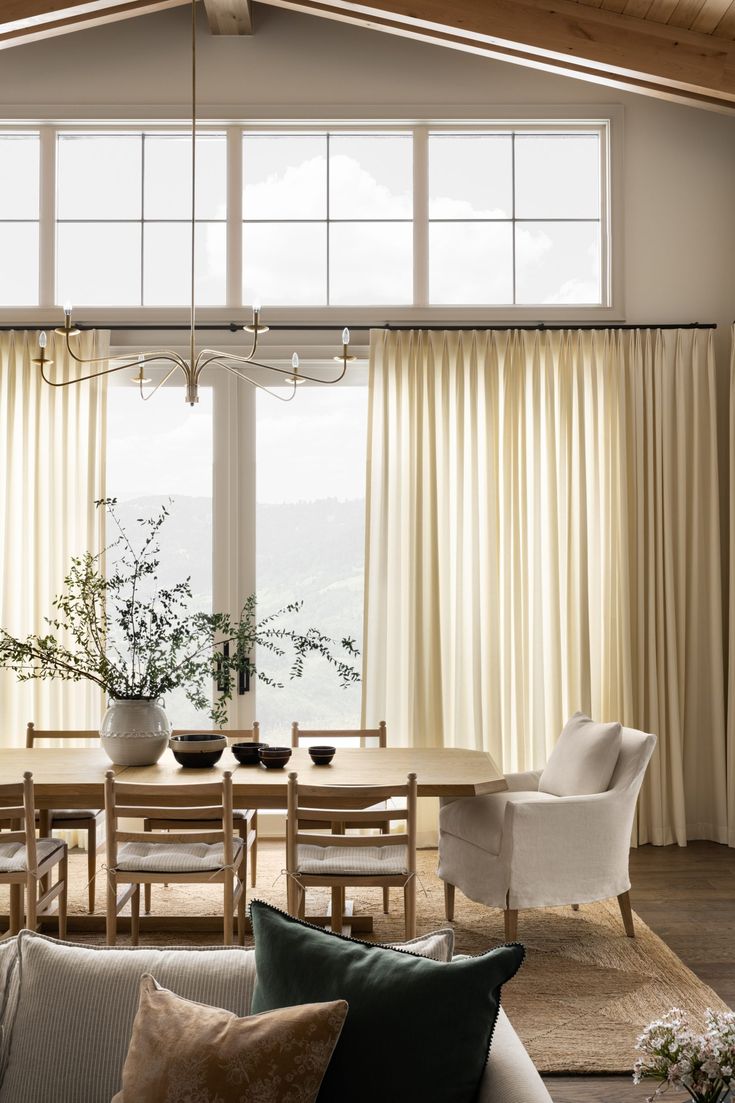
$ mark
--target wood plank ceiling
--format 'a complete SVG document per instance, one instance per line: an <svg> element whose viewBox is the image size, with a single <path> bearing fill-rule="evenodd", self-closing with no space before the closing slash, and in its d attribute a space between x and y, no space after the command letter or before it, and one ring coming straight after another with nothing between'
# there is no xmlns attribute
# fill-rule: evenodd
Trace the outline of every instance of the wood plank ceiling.
<svg viewBox="0 0 735 1103"><path fill-rule="evenodd" d="M369 4L350 0L261 0L264 3L464 51L656 96L735 112L735 0L369 0ZM0 5L0 48L185 4L190 0L85 0L4 0ZM217 34L251 34L254 26L250 0L204 0L211 31Z"/></svg>
<svg viewBox="0 0 735 1103"><path fill-rule="evenodd" d="M592 7L656 23L716 36L735 41L735 0L574 0L584 7Z"/></svg>

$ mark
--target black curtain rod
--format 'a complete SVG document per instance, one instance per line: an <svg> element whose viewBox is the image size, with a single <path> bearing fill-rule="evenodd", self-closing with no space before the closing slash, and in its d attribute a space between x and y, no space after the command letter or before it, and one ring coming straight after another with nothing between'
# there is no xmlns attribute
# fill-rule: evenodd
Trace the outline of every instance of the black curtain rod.
<svg viewBox="0 0 735 1103"><path fill-rule="evenodd" d="M368 332L372 329L381 329L394 332L401 332L414 330L471 332L477 330L505 332L516 330L526 331L601 330L712 330L717 328L717 323L688 323L610 324L580 323L488 324L478 323L470 325L446 323L396 323L386 322L377 324L348 323L347 328L354 332ZM114 332L135 331L166 332L173 331L190 332L190 325L186 323L159 324L111 323L100 322L92 323L79 322L75 320L74 324L79 330L109 329ZM275 324L268 326L271 332L313 331L320 332L341 331L345 325L327 325L316 323L292 324ZM237 333L243 331L243 323L204 323L196 326L196 331L212 331ZM50 322L45 326L26 326L0 325L0 331L54 328L57 322Z"/></svg>
<svg viewBox="0 0 735 1103"><path fill-rule="evenodd" d="M590 322L542 322L495 325L478 322L472 325L437 322L378 322L371 324L357 323L348 323L348 328L356 333L368 333L372 330L389 330L396 333L418 330L452 330L469 333L473 330L491 330L504 333L516 330L717 330L717 322L650 322L643 324L613 322L609 324ZM154 323L78 322L74 319L74 324L78 330L112 330L117 333L128 331L157 332L178 331L189 332L192 326L184 322ZM324 333L342 328L343 323L329 325L316 322L282 324L271 323L269 327L271 333L312 331ZM243 322L205 322L196 326L196 330L237 333L243 330ZM56 329L57 320L43 325L0 325L0 331Z"/></svg>

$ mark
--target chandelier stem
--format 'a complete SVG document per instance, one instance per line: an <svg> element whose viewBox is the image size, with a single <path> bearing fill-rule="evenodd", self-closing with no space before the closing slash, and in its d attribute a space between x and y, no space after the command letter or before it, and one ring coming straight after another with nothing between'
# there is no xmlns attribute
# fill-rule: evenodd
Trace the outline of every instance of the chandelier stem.
<svg viewBox="0 0 735 1103"><path fill-rule="evenodd" d="M191 155L192 178L191 185L191 322L190 345L190 366L193 373L195 358L195 329L196 317L195 300L196 278L196 148L197 126L197 54L196 23L197 17L196 0L192 0L192 21L191 25L192 39L192 129L191 140L192 144Z"/></svg>

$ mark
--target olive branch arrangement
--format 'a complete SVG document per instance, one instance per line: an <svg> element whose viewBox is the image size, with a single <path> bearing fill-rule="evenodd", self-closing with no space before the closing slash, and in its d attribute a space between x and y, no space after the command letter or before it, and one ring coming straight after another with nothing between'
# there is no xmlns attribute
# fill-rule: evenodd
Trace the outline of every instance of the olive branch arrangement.
<svg viewBox="0 0 735 1103"><path fill-rule="evenodd" d="M91 680L111 699L157 699L182 686L190 703L198 710L209 710L210 719L218 726L226 724L228 703L232 696L233 674L244 672L271 686L283 685L254 662L256 652L291 658L290 678L302 677L307 659L317 656L332 666L343 688L359 681L360 674L349 662L359 655L353 639L345 637L339 643L312 627L301 633L282 622L302 610L302 601L292 602L270 615L258 620L256 595L247 597L237 618L225 613L190 612L193 594L189 577L168 588L159 586L160 547L159 536L169 514L165 506L149 517L137 518L142 530L142 543L136 548L120 520L115 497L97 500L96 507L105 510L117 529L117 536L103 553L74 556L61 593L52 602L54 613L45 619L49 632L18 638L0 627L0 668L13 670L20 681L36 679ZM212 678L217 679L214 705L206 689ZM113 562L109 575L103 567L107 558Z"/></svg>

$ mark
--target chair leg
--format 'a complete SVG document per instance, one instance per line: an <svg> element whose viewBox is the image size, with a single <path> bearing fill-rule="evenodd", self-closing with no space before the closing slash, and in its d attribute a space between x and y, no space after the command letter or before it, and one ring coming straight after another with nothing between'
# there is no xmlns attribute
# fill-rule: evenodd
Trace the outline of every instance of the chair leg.
<svg viewBox="0 0 735 1103"><path fill-rule="evenodd" d="M390 908L390 890L388 887L384 887L382 891L383 895L383 911L385 914L389 914Z"/></svg>
<svg viewBox="0 0 735 1103"><path fill-rule="evenodd" d="M106 941L108 945L115 945L117 941L117 876L108 869L107 871L106 910Z"/></svg>
<svg viewBox="0 0 735 1103"><path fill-rule="evenodd" d="M233 920L234 904L233 881L232 875L228 870L224 885L223 920L223 945L232 945L233 939Z"/></svg>
<svg viewBox="0 0 735 1103"><path fill-rule="evenodd" d="M518 909L505 908L504 913L505 939L510 942L516 941L518 933Z"/></svg>
<svg viewBox="0 0 735 1103"><path fill-rule="evenodd" d="M409 879L404 888L405 938L409 940L416 937L416 878L414 876Z"/></svg>
<svg viewBox="0 0 735 1103"><path fill-rule="evenodd" d="M455 886L447 881L444 881L445 914L447 921L452 922L454 918L455 898Z"/></svg>
<svg viewBox="0 0 735 1103"><path fill-rule="evenodd" d="M151 914L152 896L152 887L151 883L144 884L144 910L146 915ZM151 824L150 820L145 820L143 825L144 831L151 831Z"/></svg>
<svg viewBox="0 0 735 1103"><path fill-rule="evenodd" d="M635 932L629 892L628 890L617 897L625 930L626 936L631 938L635 938Z"/></svg>
<svg viewBox="0 0 735 1103"><path fill-rule="evenodd" d="M33 932L36 928L37 922L37 909L38 891L36 879L32 874L29 874L26 885L26 927ZM38 883L42 884L42 881Z"/></svg>
<svg viewBox="0 0 735 1103"><path fill-rule="evenodd" d="M571 904L571 909L576 912L580 911L580 905L578 904Z"/></svg>
<svg viewBox="0 0 735 1103"><path fill-rule="evenodd" d="M23 915L23 884L10 884L10 898L9 931L10 935L14 935L18 933L22 927Z"/></svg>
<svg viewBox="0 0 735 1103"><path fill-rule="evenodd" d="M140 884L138 884L131 898L131 937L132 945L136 947L139 943L140 929Z"/></svg>
<svg viewBox="0 0 735 1103"><path fill-rule="evenodd" d="M96 822L92 820L87 830L88 864L88 906L89 914L94 914L96 902Z"/></svg>
<svg viewBox="0 0 735 1103"><path fill-rule="evenodd" d="M343 922L344 918L345 896L345 891L343 887L335 886L331 890L331 930L336 933L342 933Z"/></svg>
<svg viewBox="0 0 735 1103"><path fill-rule="evenodd" d="M238 899L237 912L237 925L238 941L239 945L244 945L245 937L245 929L247 898L246 890L247 886L247 847L243 844L242 851L242 859L238 871L238 879L240 890L240 895Z"/></svg>
<svg viewBox="0 0 735 1103"><path fill-rule="evenodd" d="M58 936L60 940L65 940L67 936L67 915L68 893L68 853L65 847L63 856L59 864L59 877L63 884L58 900Z"/></svg>
<svg viewBox="0 0 735 1103"><path fill-rule="evenodd" d="M298 886L296 892L297 892L296 899L296 910L297 918L305 919L306 909L306 897L305 888L302 886Z"/></svg>
<svg viewBox="0 0 735 1103"><path fill-rule="evenodd" d="M256 887L257 869L258 831L258 814L256 809L253 815L251 822L251 826L254 833L254 839L251 847L250 862L250 867L251 887Z"/></svg>

